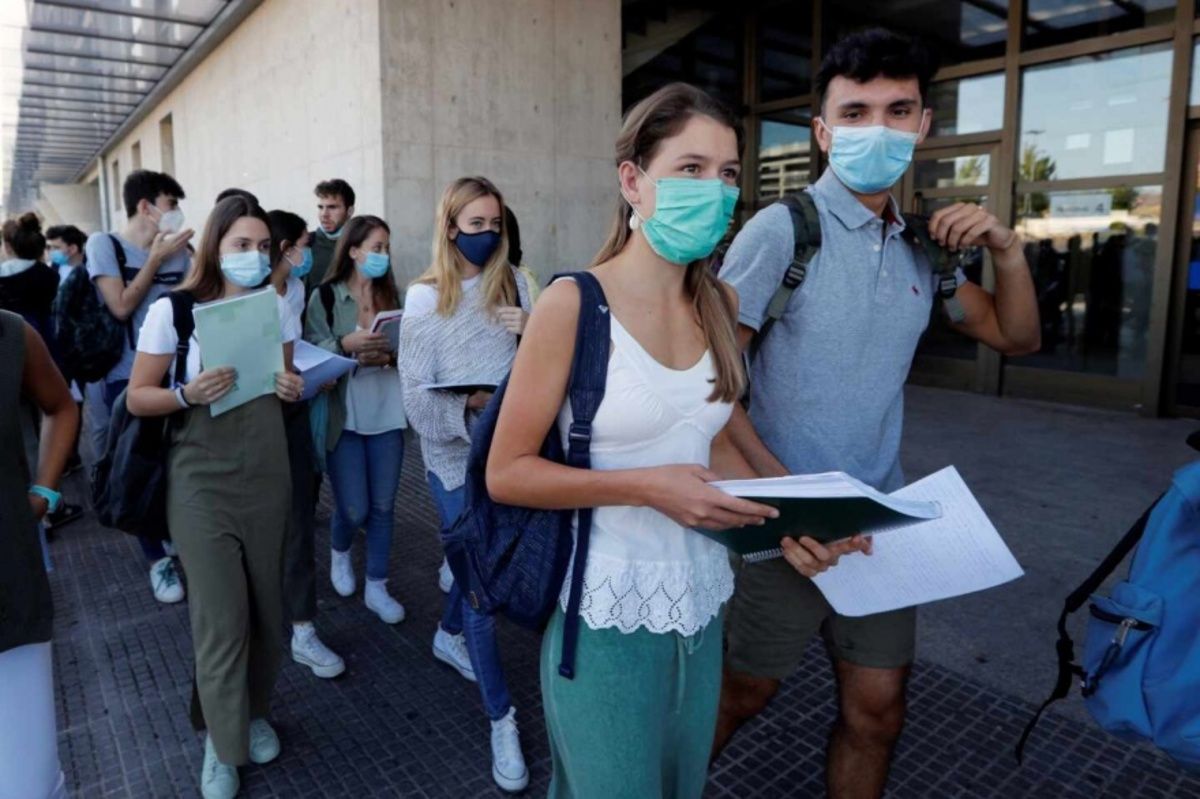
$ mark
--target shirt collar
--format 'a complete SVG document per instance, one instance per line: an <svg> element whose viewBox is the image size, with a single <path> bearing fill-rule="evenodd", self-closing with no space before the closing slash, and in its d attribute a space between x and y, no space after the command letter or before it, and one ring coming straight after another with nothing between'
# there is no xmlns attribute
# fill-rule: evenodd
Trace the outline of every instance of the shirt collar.
<svg viewBox="0 0 1200 799"><path fill-rule="evenodd" d="M25 259L11 259L0 263L0 277L10 277L28 270L35 264L35 260Z"/></svg>
<svg viewBox="0 0 1200 799"><path fill-rule="evenodd" d="M814 192L821 197L829 211L848 229L858 229L878 218L849 191L836 176L832 169L826 169L813 188ZM903 218L895 198L889 194L888 203L883 216L886 223L904 228Z"/></svg>

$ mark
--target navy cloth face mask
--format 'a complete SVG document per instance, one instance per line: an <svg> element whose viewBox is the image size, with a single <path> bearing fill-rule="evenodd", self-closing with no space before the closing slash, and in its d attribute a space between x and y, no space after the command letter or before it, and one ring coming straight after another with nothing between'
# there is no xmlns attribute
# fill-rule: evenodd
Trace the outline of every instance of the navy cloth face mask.
<svg viewBox="0 0 1200 799"><path fill-rule="evenodd" d="M465 258L474 265L482 268L486 265L500 244L501 238L500 233L488 230L477 233L469 234L460 231L455 241L456 246Z"/></svg>

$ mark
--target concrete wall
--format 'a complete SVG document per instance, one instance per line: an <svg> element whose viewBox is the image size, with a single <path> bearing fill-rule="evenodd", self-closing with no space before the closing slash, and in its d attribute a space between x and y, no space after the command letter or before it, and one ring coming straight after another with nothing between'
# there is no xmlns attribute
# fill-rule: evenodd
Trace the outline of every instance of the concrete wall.
<svg viewBox="0 0 1200 799"><path fill-rule="evenodd" d="M383 139L386 215L393 229L392 253L399 279L405 283L429 265L435 204L444 186L462 175L481 174L495 181L520 219L525 263L544 275L585 265L601 245L617 186L611 151L620 120L621 69L620 2L612 0L381 0Z"/></svg>
<svg viewBox="0 0 1200 799"><path fill-rule="evenodd" d="M221 43L106 159L105 179L111 181L108 165L116 158L123 178L131 172L132 146L140 141L142 168L162 170L161 118L172 114L175 175L188 195L183 205L188 225L200 231L217 192L232 185L254 191L266 209L286 208L316 224L314 186L321 178L343 177L356 189L358 212L382 213L383 206L379 40L379 2L364 0L267 0ZM125 215L118 195L109 214L109 226L121 227Z"/></svg>

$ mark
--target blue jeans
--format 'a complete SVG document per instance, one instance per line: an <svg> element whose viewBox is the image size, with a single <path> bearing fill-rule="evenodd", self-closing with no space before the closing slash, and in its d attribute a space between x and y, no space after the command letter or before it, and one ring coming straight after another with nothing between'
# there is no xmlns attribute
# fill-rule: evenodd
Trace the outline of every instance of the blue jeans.
<svg viewBox="0 0 1200 799"><path fill-rule="evenodd" d="M456 582L448 594L441 623L442 629L451 634L464 633L473 669L477 679L485 711L491 720L499 720L509 712L512 704L504 676L497 643L494 618L473 609L465 600ZM448 492L438 477L430 471L427 476L433 498L438 511L442 530L448 529L461 513L465 499L463 486Z"/></svg>
<svg viewBox="0 0 1200 799"><path fill-rule="evenodd" d="M327 464L335 502L335 512L331 521L331 546L338 552L348 552L358 529L365 527L367 545L366 572L368 579L379 580L387 578L394 523L394 507L404 454L403 430L395 430L372 435L363 435L350 431L343 431L334 450L327 455Z"/></svg>

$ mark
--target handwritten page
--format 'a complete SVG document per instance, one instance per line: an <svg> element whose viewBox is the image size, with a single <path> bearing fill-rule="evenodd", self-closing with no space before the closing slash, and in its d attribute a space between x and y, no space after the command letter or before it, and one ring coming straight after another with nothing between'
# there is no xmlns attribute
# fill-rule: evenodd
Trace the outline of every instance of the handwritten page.
<svg viewBox="0 0 1200 799"><path fill-rule="evenodd" d="M814 578L814 582L837 612L847 616L863 616L926 603L987 589L1021 577L1024 572L954 467L948 467L893 493L896 498L939 502L943 516L873 536L873 555L854 554L841 559L838 565Z"/></svg>

